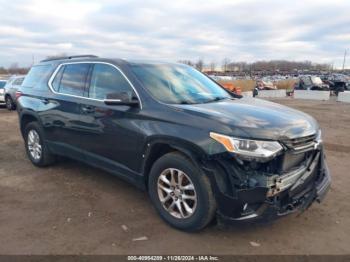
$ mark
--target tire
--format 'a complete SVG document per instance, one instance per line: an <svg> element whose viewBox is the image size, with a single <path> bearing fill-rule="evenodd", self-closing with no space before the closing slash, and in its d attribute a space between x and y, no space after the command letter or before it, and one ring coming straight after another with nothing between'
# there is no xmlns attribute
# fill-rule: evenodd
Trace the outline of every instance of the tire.
<svg viewBox="0 0 350 262"><path fill-rule="evenodd" d="M178 229L186 231L197 231L208 225L212 220L216 211L216 204L208 177L201 172L187 157L177 152L173 152L165 155L158 159L153 165L149 174L148 189L151 200L161 217L170 225ZM172 175L179 183L179 177L182 177L181 187L178 182L179 189L170 189L171 179ZM194 212L187 212L184 201L189 208ZM163 188L166 188L167 192L159 188L159 182ZM161 201L161 197L168 200L163 203ZM179 212L178 203L183 212ZM167 183L163 181L165 175ZM190 189L192 184L193 190Z"/></svg>
<svg viewBox="0 0 350 262"><path fill-rule="evenodd" d="M26 153L31 162L36 166L41 167L49 166L55 162L55 157L49 150L46 143L45 142L42 129L38 122L31 122L25 127L24 136ZM38 143L41 149L41 153L40 154L35 154L34 151L38 153L38 147L36 143L37 142ZM35 142L33 144L33 137Z"/></svg>
<svg viewBox="0 0 350 262"><path fill-rule="evenodd" d="M16 106L12 99L8 94L5 99L6 107L9 111L17 109L16 108Z"/></svg>

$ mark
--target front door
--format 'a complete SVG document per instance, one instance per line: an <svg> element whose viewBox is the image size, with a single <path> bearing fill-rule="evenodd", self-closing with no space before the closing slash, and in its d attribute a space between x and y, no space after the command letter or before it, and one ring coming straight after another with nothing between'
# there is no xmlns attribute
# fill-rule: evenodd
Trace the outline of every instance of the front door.
<svg viewBox="0 0 350 262"><path fill-rule="evenodd" d="M108 94L124 92L136 97L136 93L128 81L118 68L110 64L100 63L94 63L89 79L89 88L85 94L86 99L83 100L81 106L81 146L90 162L91 163L119 173L122 175L136 175L137 171L137 163L140 163L142 156L142 146L145 138L140 130L140 120L141 104L138 106L112 105L106 105L103 101Z"/></svg>

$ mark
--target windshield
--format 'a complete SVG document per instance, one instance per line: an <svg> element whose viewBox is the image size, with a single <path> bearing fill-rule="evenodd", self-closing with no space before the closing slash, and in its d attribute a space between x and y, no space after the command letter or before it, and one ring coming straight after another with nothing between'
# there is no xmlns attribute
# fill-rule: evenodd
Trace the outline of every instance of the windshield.
<svg viewBox="0 0 350 262"><path fill-rule="evenodd" d="M311 86L313 84L311 79L308 77L305 77L301 78L301 81L307 86Z"/></svg>
<svg viewBox="0 0 350 262"><path fill-rule="evenodd" d="M132 65L131 68L135 75L142 83L146 89L150 92L153 97L162 102L172 104L189 104L204 103L226 99L230 99L231 97L225 90L209 78L193 68L185 65Z"/></svg>
<svg viewBox="0 0 350 262"><path fill-rule="evenodd" d="M0 81L0 88L2 88L6 85L6 81Z"/></svg>
<svg viewBox="0 0 350 262"><path fill-rule="evenodd" d="M320 77L313 77L311 78L313 83L314 84L321 85L323 83Z"/></svg>

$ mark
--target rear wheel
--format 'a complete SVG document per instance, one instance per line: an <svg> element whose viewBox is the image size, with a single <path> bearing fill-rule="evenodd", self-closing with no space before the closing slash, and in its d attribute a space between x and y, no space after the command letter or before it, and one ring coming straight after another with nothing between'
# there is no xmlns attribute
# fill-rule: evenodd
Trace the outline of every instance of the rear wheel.
<svg viewBox="0 0 350 262"><path fill-rule="evenodd" d="M15 104L10 96L6 96L5 101L7 109L11 111L11 110L15 110L16 107Z"/></svg>
<svg viewBox="0 0 350 262"><path fill-rule="evenodd" d="M149 193L152 201L161 217L172 226L179 229L189 231L195 231L203 228L213 219L216 209L216 204L208 178L198 170L194 164L187 158L179 153L169 153L157 160L152 167L149 177Z"/></svg>
<svg viewBox="0 0 350 262"><path fill-rule="evenodd" d="M30 122L25 128L24 136L25 140L25 144L26 152L28 157L34 165L41 167L50 165L55 162L55 157L49 150L44 140L42 128L40 126L37 122Z"/></svg>

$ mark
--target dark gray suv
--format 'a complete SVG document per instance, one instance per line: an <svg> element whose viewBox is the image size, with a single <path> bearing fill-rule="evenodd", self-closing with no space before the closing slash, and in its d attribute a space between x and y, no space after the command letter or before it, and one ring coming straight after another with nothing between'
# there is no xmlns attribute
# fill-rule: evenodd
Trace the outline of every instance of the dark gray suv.
<svg viewBox="0 0 350 262"><path fill-rule="evenodd" d="M45 60L32 68L24 80L17 101L21 132L23 136L27 155L34 165L41 167L54 163L57 156L69 157L110 172L147 191L156 209L164 220L176 228L190 231L202 229L217 215L230 221L249 221L267 218L271 219L308 208L315 201L321 201L330 186L329 171L325 160L320 128L314 118L302 112L274 103L252 98L237 98L208 77L191 67L182 64L114 59L104 59L93 56L81 56Z"/></svg>

